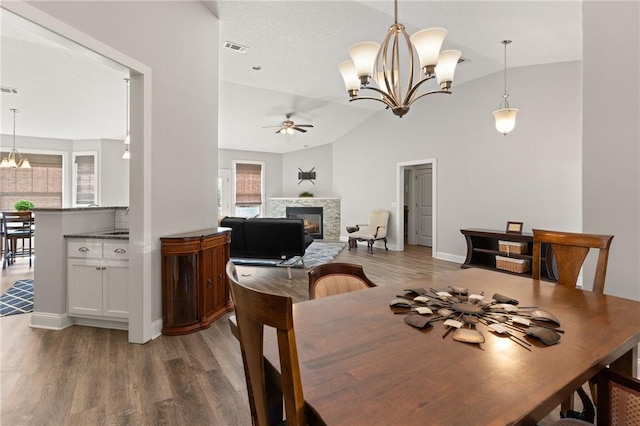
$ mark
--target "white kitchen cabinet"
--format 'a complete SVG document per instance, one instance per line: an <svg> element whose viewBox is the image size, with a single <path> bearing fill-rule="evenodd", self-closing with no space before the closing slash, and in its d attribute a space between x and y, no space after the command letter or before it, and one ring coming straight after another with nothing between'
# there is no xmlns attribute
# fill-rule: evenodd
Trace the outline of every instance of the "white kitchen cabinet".
<svg viewBox="0 0 640 426"><path fill-rule="evenodd" d="M128 321L128 241L120 240L93 240L87 241L69 240L67 246L67 275L68 297L68 311L70 316L91 318L95 320ZM98 321L90 324L101 326Z"/></svg>

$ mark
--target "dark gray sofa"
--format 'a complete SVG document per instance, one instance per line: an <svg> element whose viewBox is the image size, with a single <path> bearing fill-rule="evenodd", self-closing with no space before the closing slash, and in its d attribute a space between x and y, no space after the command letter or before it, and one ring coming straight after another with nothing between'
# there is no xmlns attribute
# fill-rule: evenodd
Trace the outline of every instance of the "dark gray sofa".
<svg viewBox="0 0 640 426"><path fill-rule="evenodd" d="M273 259L286 260L296 256L304 256L306 248L313 242L313 238L304 231L304 221L300 219L278 218L255 218L249 219L234 217L225 217L221 222L220 226L231 228L232 232L231 236L230 253L231 258L266 259Z"/></svg>

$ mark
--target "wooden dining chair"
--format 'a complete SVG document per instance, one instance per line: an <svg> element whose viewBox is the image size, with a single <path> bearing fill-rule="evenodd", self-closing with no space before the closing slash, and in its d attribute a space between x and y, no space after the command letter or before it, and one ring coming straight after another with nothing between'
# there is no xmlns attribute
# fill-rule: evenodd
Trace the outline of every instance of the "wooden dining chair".
<svg viewBox="0 0 640 426"><path fill-rule="evenodd" d="M286 425L301 426L306 424L305 404L302 387L293 321L292 298L263 292L246 287L238 282L235 266L232 262L227 262L226 272L230 285L243 361L253 424L257 426L267 426L271 424L269 411L271 407L269 389L267 385L263 347L264 326L276 328L281 371L281 389L284 400Z"/></svg>
<svg viewBox="0 0 640 426"><path fill-rule="evenodd" d="M609 235L585 234L533 229L533 256L532 275L533 279L540 279L541 269L542 244L548 244L550 249L547 253L546 262L553 262L549 253L553 253L557 270L557 276L558 284L571 287L575 287L585 259L590 249L600 249L592 288L593 293L603 294L610 246L613 236ZM573 395L561 403L561 413L573 412ZM595 386L592 379L589 384L593 395L595 392ZM546 267L551 270L550 265Z"/></svg>
<svg viewBox="0 0 640 426"><path fill-rule="evenodd" d="M596 294L603 294L610 246L613 236L607 235L573 233L533 229L533 254L532 277L540 280L542 249L542 244L549 244L553 253L557 267L557 278L560 285L575 287L581 268L590 249L599 249L598 259L592 289ZM547 262L552 262L548 257Z"/></svg>
<svg viewBox="0 0 640 426"><path fill-rule="evenodd" d="M309 282L309 298L313 299L335 295L377 286L365 275L362 265L336 262L319 265L313 268L308 272Z"/></svg>
<svg viewBox="0 0 640 426"><path fill-rule="evenodd" d="M2 223L5 242L4 247L5 251L3 265L3 269L15 262L16 257L29 257L29 267L32 267L32 257L33 253L32 240L34 235L33 224L33 217L31 212L18 211L16 212L2 212L3 219Z"/></svg>
<svg viewBox="0 0 640 426"><path fill-rule="evenodd" d="M614 371L609 368L604 368L595 377L598 391L596 401L597 412L595 425L604 426L623 426L640 425L640 381L632 377L624 375ZM584 426L593 425L593 422L567 418L548 423L548 426Z"/></svg>
<svg viewBox="0 0 640 426"><path fill-rule="evenodd" d="M605 368L596 375L598 393L597 398L597 424L607 426L619 426L640 425L640 381L634 378L617 373L609 368Z"/></svg>

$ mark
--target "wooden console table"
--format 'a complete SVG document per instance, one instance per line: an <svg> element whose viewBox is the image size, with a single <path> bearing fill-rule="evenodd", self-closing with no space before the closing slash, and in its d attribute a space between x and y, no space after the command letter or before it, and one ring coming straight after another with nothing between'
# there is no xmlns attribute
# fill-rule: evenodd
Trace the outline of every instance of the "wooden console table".
<svg viewBox="0 0 640 426"><path fill-rule="evenodd" d="M496 268L496 255L516 259L523 259L532 263L533 241L533 234L529 233L508 233L503 231L480 229L462 229L461 233L465 236L467 245L467 253L465 261L461 266L463 268L475 267L526 276L531 276L531 270L520 273L511 272ZM524 254L507 253L504 251L499 250L499 241L519 242L523 242L527 244L527 249ZM541 278L551 280L555 280L555 274L547 264L546 258L549 251L548 245L543 244L541 251L542 255L541 264Z"/></svg>
<svg viewBox="0 0 640 426"><path fill-rule="evenodd" d="M229 245L232 231L228 228L214 228L169 236L161 238L162 266L163 325L162 333L166 335L176 335L185 334L208 328L213 321L228 311L233 310L225 270L226 264L229 259Z"/></svg>

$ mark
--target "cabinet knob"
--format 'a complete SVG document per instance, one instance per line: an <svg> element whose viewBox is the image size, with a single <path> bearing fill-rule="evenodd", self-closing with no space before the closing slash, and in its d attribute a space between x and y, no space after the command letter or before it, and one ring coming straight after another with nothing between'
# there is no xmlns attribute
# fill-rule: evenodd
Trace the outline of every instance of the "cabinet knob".
<svg viewBox="0 0 640 426"><path fill-rule="evenodd" d="M209 289L212 285L211 279L208 279L207 282L207 286Z"/></svg>
<svg viewBox="0 0 640 426"><path fill-rule="evenodd" d="M96 270L101 270L101 267L96 267Z"/></svg>
<svg viewBox="0 0 640 426"><path fill-rule="evenodd" d="M222 274L218 274L218 282L221 283L222 281Z"/></svg>

